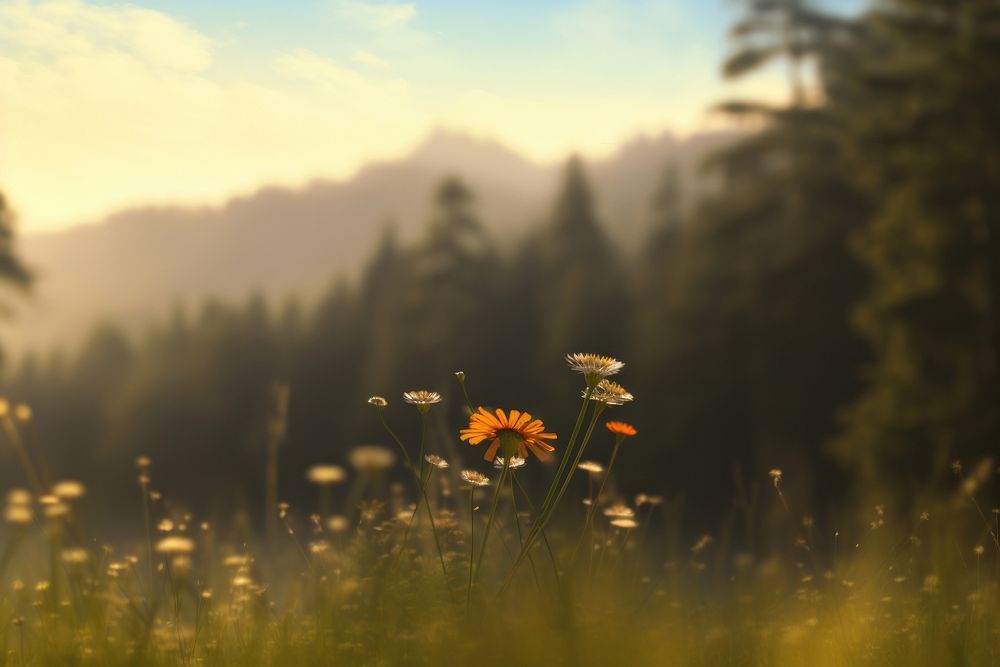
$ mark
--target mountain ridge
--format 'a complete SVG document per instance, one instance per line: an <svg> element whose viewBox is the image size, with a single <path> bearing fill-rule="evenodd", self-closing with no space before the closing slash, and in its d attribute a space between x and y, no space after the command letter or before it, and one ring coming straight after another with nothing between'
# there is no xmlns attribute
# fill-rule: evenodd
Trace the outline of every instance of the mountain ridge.
<svg viewBox="0 0 1000 667"><path fill-rule="evenodd" d="M559 183L560 164L536 164L498 142L438 129L407 156L364 166L348 180L314 179L301 186L265 185L215 205L153 205L129 207L112 213L97 221L58 231L24 235L20 240L21 254L40 276L31 299L15 305L15 317L2 323L1 341L12 354L75 346L98 321L112 320L133 334L166 315L178 303L190 305L211 296L236 301L258 291L273 300L295 295L310 301L326 288L334 277L353 276L370 254L384 226L392 223L404 243L418 238L429 215L433 188L447 175L457 175L475 193L477 213L501 246L508 246L548 215ZM733 138L734 132L714 132L680 139L668 133L635 137L606 158L586 162L603 222L626 251L636 248L645 232L647 204L665 163L673 161L693 184L695 163L709 150Z"/></svg>

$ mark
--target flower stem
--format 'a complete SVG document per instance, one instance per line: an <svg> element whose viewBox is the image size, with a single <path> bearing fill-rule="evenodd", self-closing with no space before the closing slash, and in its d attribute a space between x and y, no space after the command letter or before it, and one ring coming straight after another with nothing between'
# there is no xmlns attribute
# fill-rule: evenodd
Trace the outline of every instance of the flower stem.
<svg viewBox="0 0 1000 667"><path fill-rule="evenodd" d="M570 483L581 458L591 437L598 418L606 406L600 402L593 411L590 422L574 458L557 493L547 507L543 504L521 551L505 578L500 590L501 592L506 589L520 565L544 528L554 514ZM570 456L567 451L566 461Z"/></svg>
<svg viewBox="0 0 1000 667"><path fill-rule="evenodd" d="M504 466L499 476L491 505L490 512L486 526L482 543L480 549L479 557L477 561L475 570L477 580L486 549L487 543L495 517L499 499L509 470L511 456L504 457Z"/></svg>
<svg viewBox="0 0 1000 667"><path fill-rule="evenodd" d="M429 472L425 478L423 454L426 431L426 418L421 412L420 466L419 470L414 464L402 442L385 420L381 408L376 408L377 414L380 422L384 429L397 445L408 468L416 481L421 498L426 508L446 587L448 589L449 597L454 598L448 578L443 552L437 532L433 514L426 491L426 484L430 477ZM405 536L404 545L400 548L405 548Z"/></svg>
<svg viewBox="0 0 1000 667"><path fill-rule="evenodd" d="M587 533L592 523L594 515L600 503L606 483L611 474L620 446L625 439L619 435L616 440L612 451L607 470L599 486L597 494L592 500L591 504L588 510L584 524L570 560L571 564L575 563L577 555Z"/></svg>
<svg viewBox="0 0 1000 667"><path fill-rule="evenodd" d="M469 575L467 589L467 607L471 602L471 590L473 578L473 569L475 546L475 536L474 532L475 520L475 506L474 501L475 485L470 488L470 548Z"/></svg>
<svg viewBox="0 0 1000 667"><path fill-rule="evenodd" d="M376 408L376 412L379 420L383 428L396 444L400 451L405 463L410 470L416 475L416 473L411 459L405 447L402 442L388 424L385 419L381 408Z"/></svg>
<svg viewBox="0 0 1000 667"><path fill-rule="evenodd" d="M547 509L552 499L559 482L566 470L567 464L572 455L575 443L579 435L589 404L590 397L594 390L594 386L588 386L582 401L581 407L572 433L564 454L560 460L560 464L547 492L544 500L541 506L540 514L536 518L536 524Z"/></svg>
<svg viewBox="0 0 1000 667"><path fill-rule="evenodd" d="M518 513L515 489L514 471L513 468L510 472L509 486L513 520L515 525L518 538L519 547L523 547L524 541ZM541 589L536 568L533 559L529 553L528 559L537 588Z"/></svg>
<svg viewBox="0 0 1000 667"><path fill-rule="evenodd" d="M559 573L558 564L544 530L545 529L541 529L540 534L547 551L555 575L558 579ZM528 506L533 515L536 510L526 490L517 477L516 474L512 474L512 480L516 485L518 489ZM530 552L528 557L530 558Z"/></svg>

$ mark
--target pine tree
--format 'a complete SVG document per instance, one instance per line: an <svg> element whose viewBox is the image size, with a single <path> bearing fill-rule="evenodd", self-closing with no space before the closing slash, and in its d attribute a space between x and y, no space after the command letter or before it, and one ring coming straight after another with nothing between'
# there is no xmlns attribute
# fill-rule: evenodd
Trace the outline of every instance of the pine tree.
<svg viewBox="0 0 1000 667"><path fill-rule="evenodd" d="M434 196L434 210L424 240L406 256L408 279L404 286L402 319L406 324L406 332L401 341L403 350L401 370L407 381L438 388L451 385L453 372L480 358L484 336L490 332L497 315L495 304L499 293L500 261L489 236L474 212L474 195L458 178L450 177L440 185Z"/></svg>
<svg viewBox="0 0 1000 667"><path fill-rule="evenodd" d="M951 459L975 457L994 450L998 434L1000 325L1000 94L1000 6L993 0L892 0L881 3L867 17L853 47L838 64L831 102L847 124L852 168L877 205L873 223L856 236L856 249L873 273L874 287L856 311L856 322L878 355L870 370L868 391L848 412L848 428L837 449L875 484L892 476L908 480L911 492L928 481L946 481Z"/></svg>
<svg viewBox="0 0 1000 667"><path fill-rule="evenodd" d="M25 291L32 285L33 277L31 272L17 255L14 247L15 235L15 222L14 215L3 193L0 191L0 281L20 291ZM13 311L7 303L0 302L0 315L8 315ZM2 366L2 354L0 354L0 366Z"/></svg>
<svg viewBox="0 0 1000 667"><path fill-rule="evenodd" d="M823 445L837 430L836 414L859 390L857 369L866 356L862 341L851 331L847 317L849 306L861 295L866 277L847 249L849 236L866 220L866 203L847 176L837 120L822 103L823 77L808 84L799 75L807 58L821 66L851 30L849 23L828 18L801 2L753 2L747 3L750 13L733 28L737 50L726 66L728 76L745 76L774 58L786 58L790 73L790 100L786 106L744 101L725 102L719 108L741 117L752 117L761 129L713 155L705 166L721 179L720 193L705 200L681 236L670 289L674 295L661 353L664 388L669 415L667 442L679 448L681 475L708 475L702 482L689 485L705 492L693 500L709 506L738 493L724 491L732 478L731 464L740 476L755 477L775 465L792 469L800 483L813 479L812 492L826 490L817 482L833 480ZM699 464L706 451L724 464L709 473ZM691 450L692 441L703 445Z"/></svg>
<svg viewBox="0 0 1000 667"><path fill-rule="evenodd" d="M537 249L529 259L536 267L531 287L525 287L523 298L534 292L541 324L540 336L537 342L541 368L552 369L566 353L573 351L590 351L603 354L619 354L626 340L628 298L626 281L617 251L610 242L598 219L593 194L585 175L582 160L574 157L567 163L562 187L555 204L551 220L538 239L531 242Z"/></svg>

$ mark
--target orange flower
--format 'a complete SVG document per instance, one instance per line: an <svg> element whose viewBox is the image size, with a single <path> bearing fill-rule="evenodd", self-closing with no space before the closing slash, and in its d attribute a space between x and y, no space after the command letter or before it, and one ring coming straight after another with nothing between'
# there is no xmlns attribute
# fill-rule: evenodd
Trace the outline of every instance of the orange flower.
<svg viewBox="0 0 1000 667"><path fill-rule="evenodd" d="M509 415L499 408L493 414L480 406L477 412L471 415L468 428L460 429L460 439L466 441L471 445L478 445L487 440L492 440L485 454L484 459L491 462L498 455L502 439L512 438L517 447L517 456L524 458L529 451L542 461L550 459L549 453L556 449L545 441L555 439L557 434L544 432L544 423L539 419L533 419L529 413L523 413L517 410L511 410ZM503 456L510 456L512 452L504 452Z"/></svg>
<svg viewBox="0 0 1000 667"><path fill-rule="evenodd" d="M608 430L617 435L623 437L630 436L634 436L638 433L635 427L627 423L619 421L608 421L605 425Z"/></svg>

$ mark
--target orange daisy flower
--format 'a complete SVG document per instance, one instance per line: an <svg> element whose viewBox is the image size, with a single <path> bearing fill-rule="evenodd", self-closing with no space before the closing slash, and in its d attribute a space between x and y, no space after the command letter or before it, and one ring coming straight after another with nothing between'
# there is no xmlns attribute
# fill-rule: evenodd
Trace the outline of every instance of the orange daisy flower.
<svg viewBox="0 0 1000 667"><path fill-rule="evenodd" d="M498 455L502 438L511 437L515 439L517 448L517 456L524 458L529 451L542 461L548 460L555 448L545 441L556 439L556 434L544 432L544 423L539 419L533 419L529 413L511 410L509 415L499 408L493 414L480 406L477 412L471 415L468 427L460 430L460 439L472 445L478 445L487 440L492 441L484 456L484 460L491 461Z"/></svg>
<svg viewBox="0 0 1000 667"><path fill-rule="evenodd" d="M634 436L638 433L635 427L627 423L619 421L608 421L605 425L608 430L619 436Z"/></svg>

